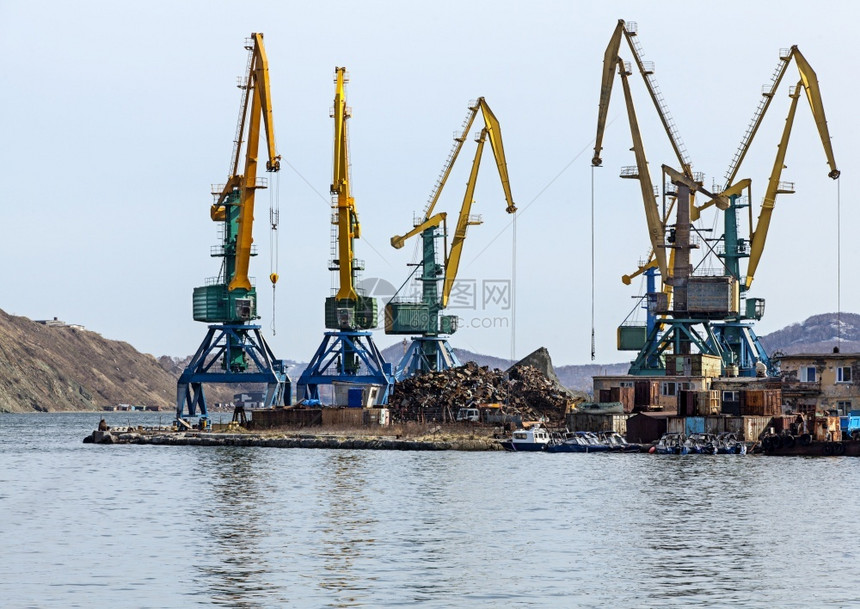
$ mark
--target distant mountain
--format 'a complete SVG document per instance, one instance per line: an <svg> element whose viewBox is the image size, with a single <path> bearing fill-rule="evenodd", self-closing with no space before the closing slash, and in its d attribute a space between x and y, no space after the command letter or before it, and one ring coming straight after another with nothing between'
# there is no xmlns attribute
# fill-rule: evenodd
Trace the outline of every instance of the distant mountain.
<svg viewBox="0 0 860 609"><path fill-rule="evenodd" d="M555 371L562 385L571 390L590 393L592 389L592 376L599 374L604 375L626 374L630 363L616 363L601 365L572 365L556 366ZM506 370L514 364L514 360L480 354L466 350L455 348L454 352L462 363L473 361L480 366L487 366L492 369ZM405 352L402 342L382 350L382 354L386 361L397 363L403 356Z"/></svg>
<svg viewBox="0 0 860 609"><path fill-rule="evenodd" d="M472 360L480 366L487 366L491 369L497 369L505 370L511 366L513 362L512 360L479 354L462 349L454 348L453 351L462 364ZM406 351L410 343L407 338L407 343L397 343L382 350L381 353L386 362L391 362L395 365L400 362Z"/></svg>
<svg viewBox="0 0 860 609"><path fill-rule="evenodd" d="M630 362L624 362L622 363L604 364L568 365L556 367L556 373L562 384L570 389L583 392L591 393L593 386L592 376L601 375L610 376L627 374L630 367Z"/></svg>
<svg viewBox="0 0 860 609"><path fill-rule="evenodd" d="M786 354L809 353L831 353L837 345L842 352L860 353L860 315L852 313L827 313L809 317L805 321L788 326L759 338L767 353L771 355L780 352Z"/></svg>

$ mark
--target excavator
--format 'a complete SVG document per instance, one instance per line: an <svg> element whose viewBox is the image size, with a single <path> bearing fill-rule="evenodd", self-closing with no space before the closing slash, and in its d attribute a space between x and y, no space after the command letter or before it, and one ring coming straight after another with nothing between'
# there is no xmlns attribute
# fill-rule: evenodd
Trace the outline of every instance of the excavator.
<svg viewBox="0 0 860 609"><path fill-rule="evenodd" d="M261 131L265 131L267 159L266 172L278 172L281 156L276 152L267 58L261 33L254 33L244 46L248 52L247 75L239 85L243 92L228 181L213 188L214 201L210 209L210 218L221 225L221 244L212 248L211 255L222 259L219 275L193 290L193 320L211 324L205 339L180 377L177 390L177 423L186 415L194 417L200 408L200 424L205 427L208 419L203 383L266 383L264 406L282 405L290 400L290 385L284 360L277 360L256 325L249 323L259 318L256 307L257 293L248 275L250 258L257 254L253 245L254 206L256 190L267 187L267 181L257 175ZM270 276L273 286L278 278L274 271ZM239 170L244 156L244 166Z"/></svg>
<svg viewBox="0 0 860 609"><path fill-rule="evenodd" d="M407 234L392 236L391 246L399 250L413 236L420 234L422 238L422 259L416 270L421 269L422 298L418 302L397 300L397 293L385 306L385 334L415 335L410 346L394 371L397 380L432 370L442 370L461 365L445 337L457 331L457 315L439 315L447 307L457 276L463 247L468 227L482 223L481 218L470 214L485 141L489 138L507 203L506 211L510 214L517 212L511 192L499 122L483 97L471 104L460 134L455 137L455 142L439 178L432 191L422 219ZM440 196L476 116L480 112L484 120L484 125L476 139L477 145L466 189L451 243L448 248L447 216L445 212L433 213ZM436 243L439 238L444 239L443 264L438 264ZM441 294L438 284L442 280Z"/></svg>
<svg viewBox="0 0 860 609"><path fill-rule="evenodd" d="M385 362L369 331L377 326L378 311L376 299L365 295L356 286L357 273L363 269L363 263L354 257L354 240L360 238L361 230L354 199L351 194L350 185L347 122L351 115L347 105L345 87L348 79L346 67L335 67L335 93L333 110L334 130L333 174L330 190L332 196L333 256L328 269L337 273L338 285L336 294L325 299L325 327L329 330L298 382L304 405L320 405L319 385L333 385L361 395L359 401L363 404L385 404L394 381L390 364Z"/></svg>

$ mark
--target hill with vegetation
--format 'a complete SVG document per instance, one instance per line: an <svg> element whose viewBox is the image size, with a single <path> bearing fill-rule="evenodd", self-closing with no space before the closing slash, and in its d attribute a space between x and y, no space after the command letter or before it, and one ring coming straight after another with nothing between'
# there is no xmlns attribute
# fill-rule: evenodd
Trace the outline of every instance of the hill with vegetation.
<svg viewBox="0 0 860 609"><path fill-rule="evenodd" d="M852 313L826 313L809 317L805 321L792 324L769 334L760 337L760 341L769 354L832 353L836 346L843 353L860 353L860 315Z"/></svg>

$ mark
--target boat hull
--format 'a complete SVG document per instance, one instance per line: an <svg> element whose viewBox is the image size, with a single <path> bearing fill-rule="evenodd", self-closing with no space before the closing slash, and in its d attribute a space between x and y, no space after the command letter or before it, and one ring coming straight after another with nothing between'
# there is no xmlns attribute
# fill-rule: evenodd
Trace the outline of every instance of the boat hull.
<svg viewBox="0 0 860 609"><path fill-rule="evenodd" d="M814 441L808 444L795 443L793 446L762 446L762 454L769 456L845 456L860 457L860 441L828 442Z"/></svg>
<svg viewBox="0 0 860 609"><path fill-rule="evenodd" d="M516 452L536 452L545 450L546 444L540 443L513 442L509 440L500 442L505 450Z"/></svg>
<svg viewBox="0 0 860 609"><path fill-rule="evenodd" d="M546 451L553 453L581 453L604 452L609 451L608 447L596 446L586 446L577 444L559 443L547 447Z"/></svg>

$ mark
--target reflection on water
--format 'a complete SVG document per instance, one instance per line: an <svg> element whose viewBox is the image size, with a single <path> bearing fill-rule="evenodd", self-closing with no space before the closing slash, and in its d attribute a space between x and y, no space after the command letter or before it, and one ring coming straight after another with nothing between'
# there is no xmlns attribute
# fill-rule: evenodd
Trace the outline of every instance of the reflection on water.
<svg viewBox="0 0 860 609"><path fill-rule="evenodd" d="M211 450L201 450L196 461L196 475L208 481L205 492L194 505L186 506L189 525L199 532L201 545L198 560L195 564L203 579L202 583L214 603L245 609L265 606L272 590L266 576L270 568L267 554L260 549L260 542L272 527L265 522L264 497L259 488L265 483L265 466L259 462L264 460L259 450L230 447L219 447Z"/></svg>
<svg viewBox="0 0 860 609"><path fill-rule="evenodd" d="M269 607L752 607L858 607L860 564L855 548L860 529L850 484L860 473L860 458L782 459L752 456L670 456L595 454L424 453L240 448L82 445L81 440L98 423L98 415L0 415L0 548L0 596L4 608L126 607L185 608L190 606Z"/></svg>
<svg viewBox="0 0 860 609"><path fill-rule="evenodd" d="M322 567L317 584L323 591L334 595L334 599L326 606L339 607L360 606L375 578L375 573L361 570L366 548L376 543L372 533L375 522L367 495L368 489L368 476L374 473L367 470L372 453L360 452L331 451L322 459L321 467L314 475L319 476L320 492L316 497L319 517L319 551Z"/></svg>

